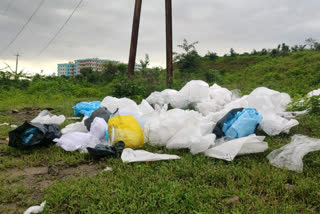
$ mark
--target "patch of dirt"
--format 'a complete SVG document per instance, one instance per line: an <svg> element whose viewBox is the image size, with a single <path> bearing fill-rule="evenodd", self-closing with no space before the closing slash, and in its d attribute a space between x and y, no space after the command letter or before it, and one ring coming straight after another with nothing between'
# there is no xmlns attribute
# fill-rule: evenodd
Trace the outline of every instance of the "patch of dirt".
<svg viewBox="0 0 320 214"><path fill-rule="evenodd" d="M27 108L29 107L21 109L18 113L12 113L12 111L10 116L16 121L22 123L27 120L28 121L32 120L34 118L40 113L41 109L35 108ZM8 113L10 113L9 111Z"/></svg>
<svg viewBox="0 0 320 214"><path fill-rule="evenodd" d="M5 116L9 116L17 123L22 123L25 121L29 121L36 117L43 109L38 108L34 107L26 107L17 111L13 111L13 110L10 111L0 112L1 115ZM44 109L52 110L52 108L46 108Z"/></svg>
<svg viewBox="0 0 320 214"><path fill-rule="evenodd" d="M31 167L20 170L21 169L10 169L4 172L5 177L9 180L15 181L5 185L17 185L21 184L27 188L34 191L28 196L28 200L35 201L41 198L44 191L46 189L57 181L65 179L71 177L78 178L86 176L94 176L98 174L102 169L98 169L96 165L83 164L75 167L52 166L46 167ZM21 209L27 209L19 202L15 203L0 203L0 207L1 207L9 213L17 213L17 211L21 212Z"/></svg>

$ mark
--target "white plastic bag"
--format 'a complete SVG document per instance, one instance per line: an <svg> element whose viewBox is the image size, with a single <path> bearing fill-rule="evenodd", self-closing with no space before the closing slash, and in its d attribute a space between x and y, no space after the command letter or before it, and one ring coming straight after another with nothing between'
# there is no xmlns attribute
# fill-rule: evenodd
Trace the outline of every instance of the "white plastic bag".
<svg viewBox="0 0 320 214"><path fill-rule="evenodd" d="M142 150L134 150L129 148L125 148L122 153L121 158L124 163L136 162L155 161L165 160L176 159L180 159L180 157L176 155L160 154L153 153Z"/></svg>
<svg viewBox="0 0 320 214"><path fill-rule="evenodd" d="M303 157L310 152L316 151L320 150L320 139L316 139L301 135L294 135L290 143L270 153L267 157L270 162L271 165L281 168L281 167L285 167L289 170L300 172L304 171L303 170Z"/></svg>
<svg viewBox="0 0 320 214"><path fill-rule="evenodd" d="M263 119L261 123L260 124L261 129L265 132L270 136L274 136L279 134L283 132L284 133L289 133L290 129L295 126L299 124L298 120L292 119L289 120L279 116L274 113L270 112L261 112L261 114L263 117Z"/></svg>
<svg viewBox="0 0 320 214"><path fill-rule="evenodd" d="M201 114L195 111L184 110L178 109L173 109L166 112L161 112L157 115L147 121L144 127L145 142L149 142L152 146L166 146L169 140L179 131L183 128L188 126L189 124L193 124L198 122L202 118Z"/></svg>
<svg viewBox="0 0 320 214"><path fill-rule="evenodd" d="M171 104L174 108L177 108L184 109L191 105L191 106L195 106L198 103L209 100L210 99L209 92L209 86L206 82L199 80L193 80L189 82L179 91L179 92L172 97Z"/></svg>
<svg viewBox="0 0 320 214"><path fill-rule="evenodd" d="M43 210L46 204L46 201L42 202L40 206L33 206L28 208L24 213L25 214L39 213L43 212Z"/></svg>
<svg viewBox="0 0 320 214"><path fill-rule="evenodd" d="M81 132L88 133L87 127L84 124L84 120L88 118L89 117L84 117L82 121L80 122L73 123L68 125L64 128L61 131L62 134L64 134L72 132Z"/></svg>
<svg viewBox="0 0 320 214"><path fill-rule="evenodd" d="M237 156L239 155L243 155L247 154L264 152L268 148L268 144L262 140L266 137L262 136L257 136L254 134L246 137L239 138L225 142L223 142L206 151L205 150L205 155L211 157L224 160L231 161Z"/></svg>
<svg viewBox="0 0 320 214"><path fill-rule="evenodd" d="M145 100L142 100L141 104L139 105L138 106L139 110L142 115L148 114L153 112L154 110L150 104Z"/></svg>
<svg viewBox="0 0 320 214"><path fill-rule="evenodd" d="M62 148L66 151L74 151L78 150L82 152L87 152L87 149L85 148L89 147L94 148L97 144L101 144L102 143L98 138L94 136L89 133L75 132L71 132L61 136L61 138L52 140L57 143L56 144L56 145L61 147Z"/></svg>
<svg viewBox="0 0 320 214"><path fill-rule="evenodd" d="M124 112L130 112L134 114L139 114L139 109L137 104L132 100L128 98L117 98L109 96L108 96L104 98L100 105L101 107L105 107L112 113L114 113L117 109L121 109Z"/></svg>
<svg viewBox="0 0 320 214"><path fill-rule="evenodd" d="M105 138L105 134L108 128L108 124L107 123L103 118L97 117L96 117L91 124L90 133L92 135L101 140L104 140Z"/></svg>
<svg viewBox="0 0 320 214"><path fill-rule="evenodd" d="M38 115L38 116L31 121L32 123L49 124L58 124L58 125L62 124L65 120L66 119L64 115L57 116L52 114L47 110L42 110Z"/></svg>
<svg viewBox="0 0 320 214"><path fill-rule="evenodd" d="M157 92L157 91L150 94L146 100L148 103L153 104L163 105L171 103L171 102L173 98L177 93L177 91L172 89L166 89L161 92Z"/></svg>
<svg viewBox="0 0 320 214"><path fill-rule="evenodd" d="M312 91L307 94L307 98L308 96L309 98L313 96L319 96L320 94L320 88L316 90L314 90Z"/></svg>
<svg viewBox="0 0 320 214"><path fill-rule="evenodd" d="M168 142L166 146L169 149L181 149L185 148L190 150L192 154L197 154L206 151L210 146L214 145L216 136L212 132L214 125L214 123L207 122L203 121L199 121L197 122L191 123L187 126L183 128L174 135Z"/></svg>

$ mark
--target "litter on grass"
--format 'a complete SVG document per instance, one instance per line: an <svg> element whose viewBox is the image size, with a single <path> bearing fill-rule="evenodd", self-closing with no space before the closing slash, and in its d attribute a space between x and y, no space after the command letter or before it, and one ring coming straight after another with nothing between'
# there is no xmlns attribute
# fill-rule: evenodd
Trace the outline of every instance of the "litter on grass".
<svg viewBox="0 0 320 214"><path fill-rule="evenodd" d="M44 208L46 204L46 201L44 201L39 205L41 206L33 206L28 208L24 213L25 214L39 213L43 212Z"/></svg>
<svg viewBox="0 0 320 214"><path fill-rule="evenodd" d="M294 135L290 143L270 153L267 157L270 162L271 165L281 168L284 167L290 170L300 172L304 171L303 170L303 157L307 154L311 152L318 151L320 151L320 139L316 139L301 135Z"/></svg>
<svg viewBox="0 0 320 214"><path fill-rule="evenodd" d="M142 150L135 150L128 148L126 149L124 149L122 153L121 158L124 163L137 162L156 161L165 160L176 159L180 159L180 157L176 155L160 154L153 153Z"/></svg>
<svg viewBox="0 0 320 214"><path fill-rule="evenodd" d="M263 152L268 149L268 144L262 140L266 137L262 136L251 135L249 136L235 139L227 141L222 140L222 141L212 148L204 152L206 156L224 160L231 161L237 156L254 153L259 153Z"/></svg>
<svg viewBox="0 0 320 214"><path fill-rule="evenodd" d="M24 124L9 132L9 146L19 148L28 148L32 147L36 145L47 145L52 143L53 139L61 137L61 133L59 125L55 124L41 124L37 123L25 122Z"/></svg>
<svg viewBox="0 0 320 214"><path fill-rule="evenodd" d="M65 120L66 119L64 115L57 116L53 114L52 114L47 110L42 110L37 117L30 121L33 123L48 124L56 124L61 125Z"/></svg>
<svg viewBox="0 0 320 214"><path fill-rule="evenodd" d="M90 102L81 102L77 104L73 107L74 111L74 114L77 116L84 115L82 116L90 117L92 113L100 107L101 102L99 101L94 101Z"/></svg>
<svg viewBox="0 0 320 214"><path fill-rule="evenodd" d="M268 148L268 144L264 141L264 136L258 136L254 134L257 128L263 130L267 135L272 136L282 133L289 133L290 129L299 124L295 117L307 113L307 111L295 112L286 112L287 105L292 101L288 93L282 93L263 87L256 88L250 94L241 97L238 90L231 91L216 84L209 86L206 82L199 80L191 80L179 91L168 89L158 92L153 92L147 99L142 101L139 105L129 98L118 98L107 96L102 101L82 102L77 104L73 107L75 116L84 115L83 121L70 124L62 130L62 136L53 140L57 145L68 151L74 151L89 152L94 156L100 157L117 156L121 153L122 149L115 148L118 142L123 142L126 149L122 151L122 158L125 162L160 160L164 158L178 158L178 156L169 156L151 153L141 150L134 151L130 148L141 148L146 142L153 146L164 146L169 149L189 149L192 154L203 153L207 156L231 161L237 156L246 154L263 152ZM53 115L46 111L42 111L35 120L45 123L49 122L61 124L66 117ZM30 130L23 134L26 141L33 139L34 133ZM174 108L168 111L168 105ZM313 91L310 96L319 92Z"/></svg>

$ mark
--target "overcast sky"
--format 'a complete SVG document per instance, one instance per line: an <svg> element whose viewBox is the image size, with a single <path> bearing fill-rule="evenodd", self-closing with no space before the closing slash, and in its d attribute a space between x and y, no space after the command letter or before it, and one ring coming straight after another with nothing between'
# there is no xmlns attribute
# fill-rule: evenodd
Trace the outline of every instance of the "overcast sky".
<svg viewBox="0 0 320 214"><path fill-rule="evenodd" d="M254 49L273 48L278 44L284 42L289 45L302 44L308 36L320 41L320 0L178 0L177 0L173 0L173 33L174 51L178 52L177 46L185 37L189 42L198 41L197 50L202 56L209 50L222 55L228 52L233 47L237 52L250 52ZM57 63L62 63L78 59L95 57L121 61L127 63L128 59L134 6L134 0L84 0L70 21L51 45L40 57L39 52L48 42L66 20L80 0L46 0L43 5L16 41L0 57L0 62L5 62L15 67L15 58L14 54L18 52L22 55L19 62L21 67L33 73L38 72L43 69L47 75L57 71ZM143 0L138 47L137 60L142 59L147 52L153 66L165 66L165 0ZM21 28L37 7L41 0L0 0L0 54Z"/></svg>

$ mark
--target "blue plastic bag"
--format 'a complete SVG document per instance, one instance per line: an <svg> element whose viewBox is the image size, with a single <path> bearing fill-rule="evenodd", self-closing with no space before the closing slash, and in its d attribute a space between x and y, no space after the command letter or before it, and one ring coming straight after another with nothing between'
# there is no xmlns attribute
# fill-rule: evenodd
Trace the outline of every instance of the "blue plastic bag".
<svg viewBox="0 0 320 214"><path fill-rule="evenodd" d="M73 107L72 107L74 110L74 114L78 116L83 115L88 117L92 116L90 115L99 108L101 103L100 101L93 101L91 102L81 102L77 104Z"/></svg>
<svg viewBox="0 0 320 214"><path fill-rule="evenodd" d="M235 138L245 137L250 135L254 133L258 124L262 121L263 117L254 109L250 108L247 108L242 111L237 113L237 115L231 119L225 122L223 127L223 131L227 137L234 139Z"/></svg>
<svg viewBox="0 0 320 214"><path fill-rule="evenodd" d="M30 128L26 130L23 134L22 139L25 144L28 144L34 135L38 130L37 128Z"/></svg>

